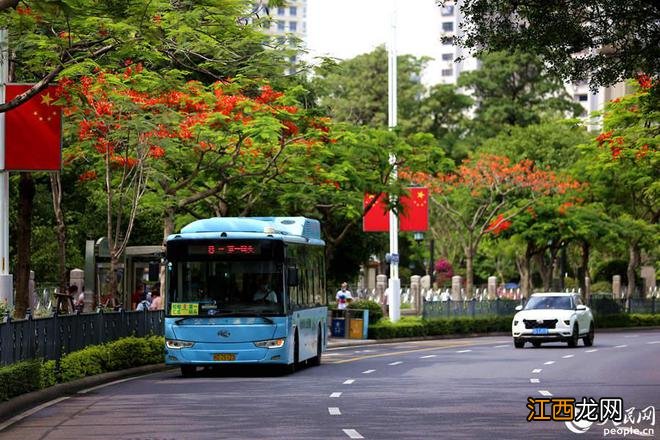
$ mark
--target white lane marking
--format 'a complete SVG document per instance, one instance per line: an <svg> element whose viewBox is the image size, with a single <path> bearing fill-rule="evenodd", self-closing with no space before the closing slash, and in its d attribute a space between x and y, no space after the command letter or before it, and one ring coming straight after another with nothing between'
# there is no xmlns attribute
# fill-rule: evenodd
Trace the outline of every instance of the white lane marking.
<svg viewBox="0 0 660 440"><path fill-rule="evenodd" d="M339 353L324 353L323 355L324 357L329 356L336 356L341 354Z"/></svg>
<svg viewBox="0 0 660 440"><path fill-rule="evenodd" d="M371 370L367 370L362 372L362 374L369 374L374 372L377 370L372 369Z"/></svg>
<svg viewBox="0 0 660 440"><path fill-rule="evenodd" d="M586 350L585 353L591 353L596 352L599 350L597 349L589 349L591 350Z"/></svg>
<svg viewBox="0 0 660 440"><path fill-rule="evenodd" d="M420 359L433 358L438 356L434 354L430 355L421 356Z"/></svg>
<svg viewBox="0 0 660 440"><path fill-rule="evenodd" d="M574 357L574 355L573 354L569 354L569 355L562 356L562 358L566 359Z"/></svg>
<svg viewBox="0 0 660 440"><path fill-rule="evenodd" d="M360 353L369 353L377 351L375 350L370 349L367 349L363 350L357 350L353 352L357 354Z"/></svg>
<svg viewBox="0 0 660 440"><path fill-rule="evenodd" d="M541 369L536 369L532 370L532 373L539 373L543 370Z"/></svg>
<svg viewBox="0 0 660 440"><path fill-rule="evenodd" d="M627 344L624 344L616 346L613 348L623 348L627 347Z"/></svg>
<svg viewBox="0 0 660 440"><path fill-rule="evenodd" d="M362 439L364 438L357 430L353 429L342 429L343 431L349 438L354 439Z"/></svg>
<svg viewBox="0 0 660 440"><path fill-rule="evenodd" d="M499 345L492 347L495 348L500 348L509 347L509 344L505 344L503 345Z"/></svg>
<svg viewBox="0 0 660 440"><path fill-rule="evenodd" d="M388 365L392 366L401 364L404 362L400 361L396 361L396 362L389 363Z"/></svg>
<svg viewBox="0 0 660 440"><path fill-rule="evenodd" d="M540 380L537 378L530 378L530 383L540 383Z"/></svg>
<svg viewBox="0 0 660 440"><path fill-rule="evenodd" d="M349 379L345 381L344 380L343 384L352 384L356 381L353 379Z"/></svg>
<svg viewBox="0 0 660 440"><path fill-rule="evenodd" d="M329 414L332 415L341 415L341 413L338 407L328 407Z"/></svg>
<svg viewBox="0 0 660 440"><path fill-rule="evenodd" d="M545 390L540 390L538 391L541 395L546 396L552 396L552 395L549 391Z"/></svg>
<svg viewBox="0 0 660 440"><path fill-rule="evenodd" d="M651 342L647 342L647 344L660 344L660 341L649 341Z"/></svg>
<svg viewBox="0 0 660 440"><path fill-rule="evenodd" d="M55 405L64 400L71 399L67 396L55 399L30 409L11 418L0 425L0 432L4 431L8 427L38 412L45 408Z"/></svg>
<svg viewBox="0 0 660 440"><path fill-rule="evenodd" d="M341 396L342 394L342 392L334 392L328 397L333 398L337 398Z"/></svg>
<svg viewBox="0 0 660 440"><path fill-rule="evenodd" d="M635 338L640 336L636 334L632 335L627 335L623 337L625 338Z"/></svg>
<svg viewBox="0 0 660 440"><path fill-rule="evenodd" d="M555 361L547 361L549 362L545 362L544 365L551 365L555 363Z"/></svg>
<svg viewBox="0 0 660 440"><path fill-rule="evenodd" d="M468 349L466 350L461 350L455 352L457 353L465 353L473 351Z"/></svg>

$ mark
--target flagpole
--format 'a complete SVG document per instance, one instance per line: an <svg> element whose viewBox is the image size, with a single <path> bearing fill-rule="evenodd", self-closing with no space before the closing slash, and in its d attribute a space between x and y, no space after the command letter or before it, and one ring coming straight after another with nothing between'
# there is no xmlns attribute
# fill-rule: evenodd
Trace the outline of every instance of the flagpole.
<svg viewBox="0 0 660 440"><path fill-rule="evenodd" d="M398 220L396 212L390 208L389 217L390 266L390 276L388 284L389 290L389 296L388 300L389 308L389 317L392 322L397 322L400 318L400 290L399 267L398 242ZM397 126L397 70L396 47L396 0L392 0L392 9L390 43L388 53L388 125L391 131ZM397 172L396 157L394 153L390 153L389 160L392 167L392 172L391 179L395 183L398 177ZM390 201L393 207L396 200L396 196L390 195Z"/></svg>
<svg viewBox="0 0 660 440"><path fill-rule="evenodd" d="M0 302L6 302L9 307L13 307L13 280L9 270L9 173L5 168L5 114L3 111L0 115ZM5 87L8 77L8 42L7 29L0 29L0 103L5 103L6 87Z"/></svg>

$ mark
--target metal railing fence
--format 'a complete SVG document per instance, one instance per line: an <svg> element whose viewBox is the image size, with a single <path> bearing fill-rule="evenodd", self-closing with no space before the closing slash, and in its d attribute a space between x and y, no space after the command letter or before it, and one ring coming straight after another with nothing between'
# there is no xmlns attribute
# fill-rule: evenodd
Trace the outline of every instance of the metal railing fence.
<svg viewBox="0 0 660 440"><path fill-rule="evenodd" d="M119 311L62 315L45 318L31 318L20 320L8 320L0 324L0 365L6 365L25 360L40 358L51 360L58 360L65 354L85 348L86 346L110 342L123 337L132 336L164 335L164 311Z"/></svg>
<svg viewBox="0 0 660 440"><path fill-rule="evenodd" d="M520 301L507 299L481 300L474 299L470 300L464 300L454 301L450 300L444 301L430 301L424 302L423 309L423 319L442 318L465 317L490 316L512 316L515 312L515 307L521 304Z"/></svg>

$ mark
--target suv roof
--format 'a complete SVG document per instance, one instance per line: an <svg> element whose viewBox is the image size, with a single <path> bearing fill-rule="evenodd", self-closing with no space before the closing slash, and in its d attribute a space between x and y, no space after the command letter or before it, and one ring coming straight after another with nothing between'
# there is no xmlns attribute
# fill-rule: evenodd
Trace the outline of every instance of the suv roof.
<svg viewBox="0 0 660 440"><path fill-rule="evenodd" d="M544 296L573 296L578 295L578 293L572 292L541 292L539 293L534 293L530 296L546 297Z"/></svg>

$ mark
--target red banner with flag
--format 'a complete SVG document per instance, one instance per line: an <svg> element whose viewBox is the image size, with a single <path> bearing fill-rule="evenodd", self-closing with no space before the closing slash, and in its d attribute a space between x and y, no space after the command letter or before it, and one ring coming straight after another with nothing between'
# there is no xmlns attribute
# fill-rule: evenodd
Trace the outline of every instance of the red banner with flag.
<svg viewBox="0 0 660 440"><path fill-rule="evenodd" d="M401 211L399 214L399 231L420 232L428 230L428 188L416 187L408 189L408 194L404 194L400 198ZM386 194L382 194L363 218L363 231L368 232L385 232L389 231L389 212L387 209ZM374 197L374 195L366 194L363 201L363 207L366 208Z"/></svg>
<svg viewBox="0 0 660 440"><path fill-rule="evenodd" d="M21 105L5 113L5 169L20 171L44 171L61 169L61 108L53 104L55 100L54 87L48 87ZM6 84L6 98L7 102L31 88L31 85L15 84Z"/></svg>

